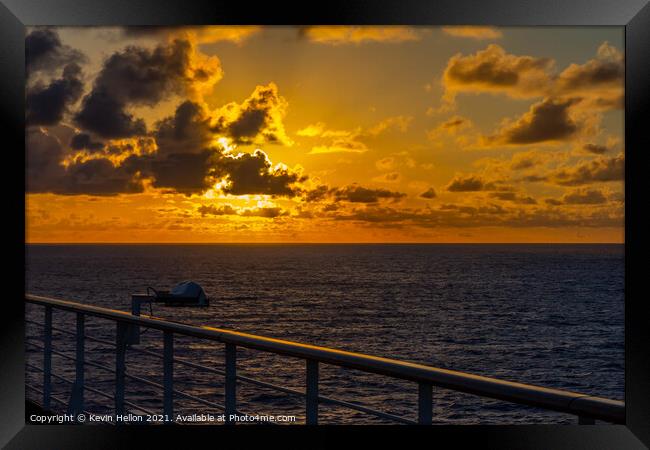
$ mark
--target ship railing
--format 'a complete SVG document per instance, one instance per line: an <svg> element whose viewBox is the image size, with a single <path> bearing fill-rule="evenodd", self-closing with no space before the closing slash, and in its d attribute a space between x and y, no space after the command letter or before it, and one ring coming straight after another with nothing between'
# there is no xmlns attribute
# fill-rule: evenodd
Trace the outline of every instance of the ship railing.
<svg viewBox="0 0 650 450"><path fill-rule="evenodd" d="M127 379L142 383L162 391L162 417L174 422L174 398L183 398L225 412L225 423L233 423L241 413L237 408L237 382L246 383L304 398L305 424L314 425L319 423L319 404L332 404L398 423L428 425L433 423L433 387L440 388L576 416L579 424L594 424L596 420L620 424L625 422L625 402L591 395L509 381L415 363L266 337L224 329L183 324L143 315L136 316L127 312L35 295L25 294L26 303L44 306L44 319L42 323L30 320L26 322L43 327L41 343L26 339L28 345L43 351L42 368L29 363L26 368L42 373L42 389L32 385L26 387L42 395L42 408L50 410L53 401L64 405L71 414L86 412L83 392L87 391L113 401L115 414L125 415L126 407L149 414L155 412L124 399ZM330 365L417 383L417 421L371 408L358 403L325 396L319 393L319 369L321 365ZM305 361L305 391L299 390L237 374L237 347L250 349ZM224 377L224 403L219 404L176 389L174 385L174 365L182 365ZM174 356L174 339L175 335L214 341L224 345L225 357L225 369L211 367ZM128 350L156 357L162 360L163 384L126 372L126 354ZM163 333L163 354L129 345L129 339L138 327L158 330ZM85 317L96 317L113 321L116 327L115 342L87 335L85 328ZM103 370L114 375L115 389L111 395L85 384L86 366ZM115 365L111 367L86 358L85 344L86 340L111 346L115 352ZM52 348L52 331L75 335L76 350L74 357ZM52 354L74 361L75 377L71 380L52 372ZM60 310L76 313L76 327L74 331L52 326L52 310ZM52 395L52 378L73 385L69 401Z"/></svg>

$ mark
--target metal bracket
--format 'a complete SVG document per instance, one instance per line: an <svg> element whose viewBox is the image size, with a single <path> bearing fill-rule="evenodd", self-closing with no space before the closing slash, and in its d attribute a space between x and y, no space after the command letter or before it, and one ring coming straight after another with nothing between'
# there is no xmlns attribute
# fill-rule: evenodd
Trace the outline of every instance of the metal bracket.
<svg viewBox="0 0 650 450"><path fill-rule="evenodd" d="M136 316L140 316L141 312L141 308L142 304L146 303L150 303L154 302L154 297L144 294L133 294L131 297L131 314ZM132 345L140 343L140 327L136 325L131 326L127 336L126 344Z"/></svg>

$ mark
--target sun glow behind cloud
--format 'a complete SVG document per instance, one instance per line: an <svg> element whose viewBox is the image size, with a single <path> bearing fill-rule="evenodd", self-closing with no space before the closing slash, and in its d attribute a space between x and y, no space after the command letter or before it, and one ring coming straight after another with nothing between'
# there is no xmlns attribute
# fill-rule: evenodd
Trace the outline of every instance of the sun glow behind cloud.
<svg viewBox="0 0 650 450"><path fill-rule="evenodd" d="M28 34L27 149L27 237L31 242L271 242L567 242L623 241L623 174L622 119L623 73L622 36L607 30L590 30L591 48L554 50L552 30L530 30L531 42L546 36L549 50L525 51L520 38L511 41L509 29L478 27L429 28L423 27L195 27L171 29L146 27L115 31L115 48L106 53L101 32L92 38L67 30L36 28ZM297 49L312 60L306 65L295 64Z"/></svg>

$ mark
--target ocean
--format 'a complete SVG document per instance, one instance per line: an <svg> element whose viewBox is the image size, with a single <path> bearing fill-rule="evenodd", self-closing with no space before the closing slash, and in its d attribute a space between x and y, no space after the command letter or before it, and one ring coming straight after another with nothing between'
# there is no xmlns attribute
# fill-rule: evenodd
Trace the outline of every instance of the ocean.
<svg viewBox="0 0 650 450"><path fill-rule="evenodd" d="M26 245L26 292L130 312L130 294L145 292L148 286L165 290L186 279L201 283L212 302L208 308L172 308L153 305L153 315L185 323L214 326L266 336L426 364L433 366L622 400L624 396L624 245L408 245L252 244L198 245ZM417 412L417 384L346 369L321 365L320 394L358 403L415 420ZM576 423L576 417L479 397L434 387L434 424ZM238 351L238 373L295 389L304 389L304 361L242 349ZM304 399L251 385L238 384L238 409L249 414L291 414L304 421ZM217 375L175 365L175 388L216 403L223 403L223 380ZM175 355L207 366L223 368L223 344L176 337ZM369 424L390 422L336 406L320 404L320 423ZM128 352L126 372L162 383L162 362L154 357ZM128 379L126 400L161 413L162 391ZM110 394L114 390L112 374L88 366L85 383ZM115 324L99 319L86 319L87 335L114 341ZM113 367L114 351L105 345L87 342L87 359ZM221 412L179 397L174 404L177 413ZM86 409L97 413L111 412L111 402L88 392ZM152 330L143 334L141 346L161 353L162 333ZM54 355L53 372L73 379L75 363ZM55 332L54 349L74 355L74 337ZM56 311L53 325L74 331L74 314ZM41 367L42 352L28 346L27 361ZM42 307L27 305L26 317L42 322ZM71 387L55 379L54 394L66 399ZM39 386L41 376L28 369L27 382ZM41 328L28 324L27 336L40 337Z"/></svg>

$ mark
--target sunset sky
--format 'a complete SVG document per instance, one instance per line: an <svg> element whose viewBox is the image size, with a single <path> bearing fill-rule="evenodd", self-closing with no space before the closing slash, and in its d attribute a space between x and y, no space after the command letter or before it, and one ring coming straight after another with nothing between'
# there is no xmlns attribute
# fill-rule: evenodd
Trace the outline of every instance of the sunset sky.
<svg viewBox="0 0 650 450"><path fill-rule="evenodd" d="M27 89L26 96L27 242L624 242L624 194L623 27L548 28L422 27L213 27L171 28L31 28L26 38Z"/></svg>

